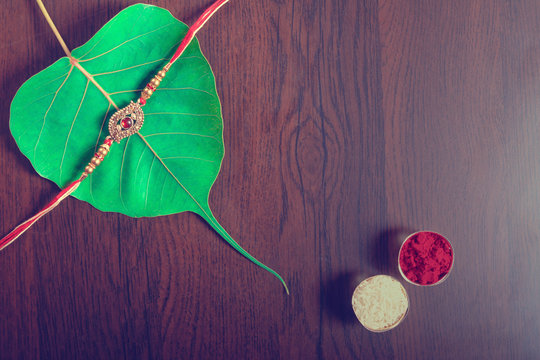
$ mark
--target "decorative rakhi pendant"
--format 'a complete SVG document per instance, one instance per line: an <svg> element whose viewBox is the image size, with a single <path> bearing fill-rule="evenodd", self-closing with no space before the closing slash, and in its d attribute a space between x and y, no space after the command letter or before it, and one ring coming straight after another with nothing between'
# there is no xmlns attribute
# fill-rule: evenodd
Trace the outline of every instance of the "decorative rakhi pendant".
<svg viewBox="0 0 540 360"><path fill-rule="evenodd" d="M130 104L114 113L110 119L108 128L110 134L100 146L98 150L87 165L81 177L83 179L93 172L101 163L109 151L113 141L118 143L123 139L137 133L141 128L144 122L144 114L141 106L145 105L147 100L150 98L165 76L170 67L171 63L168 63L165 67L156 74L141 92L141 96L136 103L131 100Z"/></svg>
<svg viewBox="0 0 540 360"><path fill-rule="evenodd" d="M118 143L124 138L128 137L138 132L142 127L144 120L144 114L139 102L135 102L131 101L129 105L119 110L112 115L109 122L109 127L108 127L111 138Z"/></svg>

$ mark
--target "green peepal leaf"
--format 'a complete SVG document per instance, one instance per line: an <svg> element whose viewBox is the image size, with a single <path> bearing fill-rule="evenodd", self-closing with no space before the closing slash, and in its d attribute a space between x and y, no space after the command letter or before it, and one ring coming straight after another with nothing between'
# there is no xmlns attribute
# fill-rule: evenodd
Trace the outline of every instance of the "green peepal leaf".
<svg viewBox="0 0 540 360"><path fill-rule="evenodd" d="M165 65L188 30L187 26L173 17L168 10L153 6L138 4L124 9L99 30L87 43L72 51L73 60L64 57L26 81L18 91L11 105L10 128L18 146L40 175L64 187L78 177L97 148L108 134L108 120L113 113L138 98L139 93L154 74ZM195 38L163 79L160 86L144 108L145 120L141 132L113 145L104 162L82 183L73 196L88 202L101 211L117 212L133 217L150 217L189 211L197 213L234 248L251 261L275 275L287 287L280 276L248 253L225 231L212 214L208 202L209 192L219 172L224 152L222 132L223 126L220 101L217 94L214 75ZM73 64L76 60L108 94L113 104L80 69Z"/></svg>

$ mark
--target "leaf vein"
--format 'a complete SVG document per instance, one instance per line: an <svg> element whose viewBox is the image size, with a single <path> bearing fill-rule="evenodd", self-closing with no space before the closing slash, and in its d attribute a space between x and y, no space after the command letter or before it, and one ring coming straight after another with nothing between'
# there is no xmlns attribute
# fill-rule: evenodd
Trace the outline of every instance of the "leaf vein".
<svg viewBox="0 0 540 360"><path fill-rule="evenodd" d="M135 172L135 174L134 178L136 179L139 171L140 165L140 163L142 159L144 153L146 149L147 148L143 148L143 150L142 150L138 161L137 164Z"/></svg>
<svg viewBox="0 0 540 360"><path fill-rule="evenodd" d="M211 217L196 199L183 184L183 183L179 181L179 180L166 165L163 160L162 160L151 146L146 140L143 136L138 133L137 134L148 147L150 150L162 165L168 173L179 185L186 193L199 208L209 220L212 224L214 222Z"/></svg>
<svg viewBox="0 0 540 360"><path fill-rule="evenodd" d="M216 95L204 90L190 87L184 87L182 88L160 88L156 89L156 93L158 91L169 91L186 90L195 91L205 93L215 98L217 98L217 96ZM125 93L135 92L139 92L143 90L142 88L138 88L140 89L124 90L109 93L109 95L115 95Z"/></svg>
<svg viewBox="0 0 540 360"><path fill-rule="evenodd" d="M80 57L81 60L87 55L100 43L111 28L113 28L113 23L108 23L109 26L98 41L84 54L81 56ZM133 23L131 30L133 30L138 22L143 13L141 10L136 20ZM118 21L116 17L115 16L115 21Z"/></svg>
<svg viewBox="0 0 540 360"><path fill-rule="evenodd" d="M218 116L214 114L197 114L189 113L171 112L158 112L154 113L146 113L145 116L160 115L177 115L196 116L201 116L214 117L218 118Z"/></svg>
<svg viewBox="0 0 540 360"><path fill-rule="evenodd" d="M25 104L25 108L26 108L41 100L42 99L52 95L55 95L56 93L56 91L50 93L48 93L37 98L33 101L27 104Z"/></svg>
<svg viewBox="0 0 540 360"><path fill-rule="evenodd" d="M108 103L108 107L104 117L102 123L99 134L98 135L94 149L94 153L97 152L97 149L104 125L108 116L108 114L110 110L111 105L112 104ZM91 175L90 180L90 190L89 188L90 195L92 198L95 203L95 199L93 193L93 180L92 182L93 177Z"/></svg>
<svg viewBox="0 0 540 360"><path fill-rule="evenodd" d="M35 163L35 158L38 144L39 144L43 130L45 126L46 119L49 112L59 92L63 86L67 81L73 69L72 65L66 77L62 83L59 87L55 92L50 104L44 115L42 126L42 127L38 136L38 138L34 147L34 153L33 157Z"/></svg>
<svg viewBox="0 0 540 360"><path fill-rule="evenodd" d="M175 156L173 157L165 157L161 159L164 160L181 159L190 159L202 161L207 162L215 163L215 161L211 160L194 157L182 156Z"/></svg>
<svg viewBox="0 0 540 360"><path fill-rule="evenodd" d="M128 137L124 148L120 170L119 183L119 196L121 200L122 204L126 210L128 210L127 206L126 206L123 198L122 187L123 173L124 161L126 153L127 148L131 137Z"/></svg>
<svg viewBox="0 0 540 360"><path fill-rule="evenodd" d="M152 170L155 161L155 157L153 157L152 160L152 162L149 170L147 182L145 198L145 210L147 209L148 199L148 192Z"/></svg>
<svg viewBox="0 0 540 360"><path fill-rule="evenodd" d="M62 181L63 163L67 149L69 141L73 128L74 125L79 113L87 93L89 83L88 79L87 81L83 95L78 106L77 110L75 114L66 140L64 149L62 157L60 164L60 169L59 180L60 184Z"/></svg>
<svg viewBox="0 0 540 360"><path fill-rule="evenodd" d="M91 58L82 60L79 60L79 62L88 62L105 55L121 47L126 44L139 38L158 31L173 25L173 23L170 23L157 28L148 32L139 35L127 40L116 46L106 51Z"/></svg>
<svg viewBox="0 0 540 360"><path fill-rule="evenodd" d="M163 58L159 59L151 61L144 63L139 64L124 68L112 71L95 74L93 75L94 77L98 76L107 75L113 74L139 67L151 64L162 61L167 60L166 58Z"/></svg>
<svg viewBox="0 0 540 360"><path fill-rule="evenodd" d="M191 87L184 87L180 88L159 88L155 90L158 91L171 91L184 90L188 90L200 92L205 93L215 98L216 98L216 95L204 90Z"/></svg>
<svg viewBox="0 0 540 360"><path fill-rule="evenodd" d="M62 78L68 74L69 73L69 69L68 71L60 76L57 77L45 83L41 84L41 85L34 88L34 90L40 89Z"/></svg>
<svg viewBox="0 0 540 360"><path fill-rule="evenodd" d="M162 183L161 193L159 203L159 210L161 210L163 205L164 187L165 189L166 178Z"/></svg>
<svg viewBox="0 0 540 360"><path fill-rule="evenodd" d="M167 132L163 133L156 133L147 135L143 135L144 138L148 138L154 136L173 135L182 135L199 137L210 138L219 142L214 136L200 134L196 133L176 132Z"/></svg>
<svg viewBox="0 0 540 360"><path fill-rule="evenodd" d="M109 93L109 95L114 95L123 93L134 92L142 91L142 89L137 89L133 90L126 90L120 91Z"/></svg>

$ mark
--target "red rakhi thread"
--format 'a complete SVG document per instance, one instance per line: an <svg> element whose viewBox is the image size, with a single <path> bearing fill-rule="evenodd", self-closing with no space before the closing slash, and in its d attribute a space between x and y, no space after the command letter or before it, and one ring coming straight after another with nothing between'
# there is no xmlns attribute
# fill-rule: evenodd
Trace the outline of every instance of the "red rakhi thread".
<svg viewBox="0 0 540 360"><path fill-rule="evenodd" d="M119 142L120 138L113 136L107 136L105 140L86 167L79 179L73 182L65 188L39 212L22 223L15 228L8 234L0 240L0 251L5 248L13 242L34 224L38 220L57 206L77 189L82 181L92 173L96 167L100 165L108 153L113 140ZM165 76L166 72L170 69L171 65L178 59L193 39L195 35L217 10L230 0L218 0L205 11L189 29L170 61L166 64L164 68L157 73L146 86L137 102L137 106L144 106ZM51 25L53 31L60 41L66 53L70 57L70 53L54 26L40 0L38 4ZM132 118L123 118L120 125L127 131L132 127L132 123L127 123ZM130 135L139 130L130 130ZM136 106L133 103L127 106Z"/></svg>
<svg viewBox="0 0 540 360"><path fill-rule="evenodd" d="M76 190L84 179L81 175L81 178L75 181L65 188L51 201L40 211L36 214L24 222L19 225L14 229L6 236L0 240L0 250L4 249L9 245L21 235L40 218L52 210L63 200Z"/></svg>
<svg viewBox="0 0 540 360"><path fill-rule="evenodd" d="M210 6L197 20L189 29L186 35L180 44L175 53L171 59L168 64L169 67L177 60L195 36L195 35L216 11L230 0L219 0Z"/></svg>
<svg viewBox="0 0 540 360"><path fill-rule="evenodd" d="M145 87L141 93L141 96L137 102L144 106L147 100L152 96L172 65L181 55L195 36L195 35L204 25L214 13L226 3L230 0L218 0L207 9L188 30L188 31L170 60L150 81Z"/></svg>

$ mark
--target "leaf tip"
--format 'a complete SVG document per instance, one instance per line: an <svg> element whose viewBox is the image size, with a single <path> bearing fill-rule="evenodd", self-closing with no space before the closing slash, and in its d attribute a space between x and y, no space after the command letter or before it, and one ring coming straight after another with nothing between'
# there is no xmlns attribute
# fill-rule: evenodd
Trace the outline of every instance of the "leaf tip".
<svg viewBox="0 0 540 360"><path fill-rule="evenodd" d="M287 295L289 296L290 294L289 290L285 282L282 280L282 283L285 289Z"/></svg>
<svg viewBox="0 0 540 360"><path fill-rule="evenodd" d="M281 283L285 290L287 295L290 295L290 293L287 285L283 278L276 272L274 270L265 267L265 269L275 276Z"/></svg>

